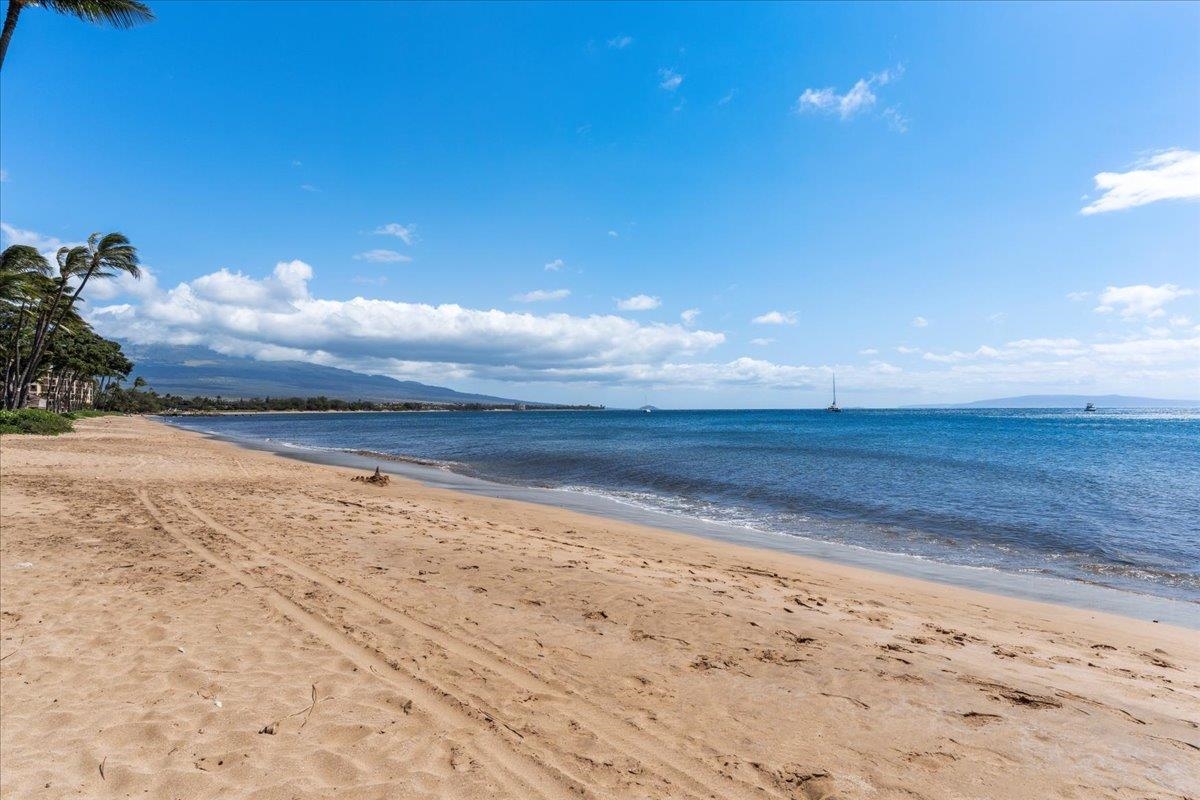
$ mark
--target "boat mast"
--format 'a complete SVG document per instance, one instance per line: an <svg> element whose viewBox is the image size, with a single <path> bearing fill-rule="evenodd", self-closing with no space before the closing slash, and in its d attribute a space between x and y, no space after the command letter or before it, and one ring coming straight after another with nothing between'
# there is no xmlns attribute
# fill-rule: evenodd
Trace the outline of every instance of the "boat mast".
<svg viewBox="0 0 1200 800"><path fill-rule="evenodd" d="M837 405L836 392L836 373L832 373L833 402L834 407Z"/></svg>

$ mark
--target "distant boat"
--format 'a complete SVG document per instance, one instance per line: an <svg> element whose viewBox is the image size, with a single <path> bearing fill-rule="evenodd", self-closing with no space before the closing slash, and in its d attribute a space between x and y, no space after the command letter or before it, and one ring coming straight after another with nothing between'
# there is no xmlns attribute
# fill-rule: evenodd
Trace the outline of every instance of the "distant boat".
<svg viewBox="0 0 1200 800"><path fill-rule="evenodd" d="M1084 412L1093 413L1097 411L1095 404L1089 401L1084 408Z"/></svg>
<svg viewBox="0 0 1200 800"><path fill-rule="evenodd" d="M826 408L826 412L839 413L843 410L838 406L836 396L836 374L834 374L832 379L833 399L832 403Z"/></svg>

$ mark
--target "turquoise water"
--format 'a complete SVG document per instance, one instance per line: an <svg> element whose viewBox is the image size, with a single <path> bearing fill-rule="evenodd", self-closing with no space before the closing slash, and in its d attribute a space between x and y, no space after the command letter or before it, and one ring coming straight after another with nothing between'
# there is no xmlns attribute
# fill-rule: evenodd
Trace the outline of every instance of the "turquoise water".
<svg viewBox="0 0 1200 800"><path fill-rule="evenodd" d="M1076 410L853 410L838 415L815 411L733 411L452 413L272 414L174 419L174 423L235 438L305 449L361 451L425 461L486 480L599 495L638 507L789 536L798 536L957 564L1065 578L1200 603L1200 413L1144 410L1085 414Z"/></svg>

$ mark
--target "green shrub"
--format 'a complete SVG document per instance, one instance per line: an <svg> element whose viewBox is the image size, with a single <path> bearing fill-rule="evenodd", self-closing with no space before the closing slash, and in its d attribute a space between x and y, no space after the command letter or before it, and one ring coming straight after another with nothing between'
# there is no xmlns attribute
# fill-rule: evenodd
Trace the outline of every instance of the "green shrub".
<svg viewBox="0 0 1200 800"><path fill-rule="evenodd" d="M106 416L121 416L121 412L92 409L81 409L61 414L66 418L70 420L74 420L83 419Z"/></svg>
<svg viewBox="0 0 1200 800"><path fill-rule="evenodd" d="M15 411L0 411L0 434L21 434L54 435L72 431L73 427L70 419L63 415L39 409L26 408Z"/></svg>

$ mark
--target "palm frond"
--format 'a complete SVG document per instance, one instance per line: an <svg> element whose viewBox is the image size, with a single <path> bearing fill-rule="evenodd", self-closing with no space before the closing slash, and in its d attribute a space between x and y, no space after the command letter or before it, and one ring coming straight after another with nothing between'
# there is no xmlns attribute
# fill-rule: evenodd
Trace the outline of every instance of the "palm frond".
<svg viewBox="0 0 1200 800"><path fill-rule="evenodd" d="M34 293L37 278L44 277L50 273L50 263L34 247L26 245L12 245L0 253L0 304L18 304L26 300Z"/></svg>
<svg viewBox="0 0 1200 800"><path fill-rule="evenodd" d="M138 0L38 0L37 4L60 13L68 14L93 24L105 24L120 28L128 28L153 21L155 16L151 8L145 3Z"/></svg>
<svg viewBox="0 0 1200 800"><path fill-rule="evenodd" d="M120 273L126 273L136 278L140 278L141 273L137 251L126 236L117 231L103 235L96 233L89 237L90 265L92 277L112 277Z"/></svg>
<svg viewBox="0 0 1200 800"><path fill-rule="evenodd" d="M59 266L59 275L64 279L85 273L88 269L89 256L88 247L80 245L73 247L61 247L57 253L57 259Z"/></svg>
<svg viewBox="0 0 1200 800"><path fill-rule="evenodd" d="M6 274L36 272L43 274L49 274L50 266L45 257L35 248L29 245L12 245L0 253L0 273Z"/></svg>

